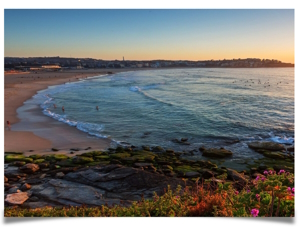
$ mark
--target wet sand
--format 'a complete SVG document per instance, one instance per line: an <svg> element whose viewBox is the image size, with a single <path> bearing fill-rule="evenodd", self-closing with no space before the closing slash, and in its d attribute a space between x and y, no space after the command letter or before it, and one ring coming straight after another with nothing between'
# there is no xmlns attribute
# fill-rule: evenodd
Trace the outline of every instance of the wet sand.
<svg viewBox="0 0 300 227"><path fill-rule="evenodd" d="M82 150L74 153L76 154L84 152L86 148L91 147L92 150L99 149L104 149L110 146L111 140L107 139L102 139L89 136L85 133L65 124L43 115L41 109L35 108L29 110L23 111L21 119L16 110L22 106L25 101L29 99L40 90L48 89L48 86L62 84L68 82L74 82L82 78L106 74L110 72L114 73L128 71L133 71L133 69L91 69L89 70L71 70L59 72L15 73L5 73L5 78L4 83L5 87L4 92L5 96L4 115L5 120L4 143L4 152L15 151L38 153L52 153L54 152L50 149L54 147L60 149L59 153L70 154L70 148L79 148ZM10 129L6 126L6 121L10 121L11 127Z"/></svg>

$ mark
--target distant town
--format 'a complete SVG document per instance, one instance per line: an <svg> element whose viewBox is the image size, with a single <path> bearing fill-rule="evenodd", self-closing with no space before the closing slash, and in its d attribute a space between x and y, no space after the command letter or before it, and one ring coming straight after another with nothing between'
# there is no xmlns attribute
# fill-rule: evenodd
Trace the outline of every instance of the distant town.
<svg viewBox="0 0 300 227"><path fill-rule="evenodd" d="M176 61L168 60L156 60L144 61L124 60L126 59L112 61L88 58L76 58L54 57L30 57L26 58L12 57L4 57L5 71L36 71L40 70L51 71L58 71L76 69L107 68L166 68L179 67L212 68L218 67L223 68L251 68L274 67L294 67L294 64L290 63L284 63L280 61L272 59L260 59L256 58L213 60L198 61L180 60Z"/></svg>

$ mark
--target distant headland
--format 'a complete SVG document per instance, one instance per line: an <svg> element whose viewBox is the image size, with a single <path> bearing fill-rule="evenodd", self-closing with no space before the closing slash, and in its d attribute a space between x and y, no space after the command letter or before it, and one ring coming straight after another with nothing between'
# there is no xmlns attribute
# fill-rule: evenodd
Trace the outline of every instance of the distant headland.
<svg viewBox="0 0 300 227"><path fill-rule="evenodd" d="M77 69L104 68L174 68L179 67L212 68L258 68L281 67L294 67L294 64L290 63L286 63L273 59L266 59L252 58L240 59L206 60L197 61L183 60L125 60L123 56L123 60L107 60L87 58L72 58L60 57L29 57L25 58L17 57L4 57L5 67L5 71L12 71L10 70L23 71L48 70L52 70Z"/></svg>

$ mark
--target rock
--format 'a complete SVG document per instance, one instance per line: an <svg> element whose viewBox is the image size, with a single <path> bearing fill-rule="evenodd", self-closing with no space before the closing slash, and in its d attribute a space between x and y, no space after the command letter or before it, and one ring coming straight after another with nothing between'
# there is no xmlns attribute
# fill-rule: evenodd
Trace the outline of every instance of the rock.
<svg viewBox="0 0 300 227"><path fill-rule="evenodd" d="M29 158L32 158L34 160L38 159L42 159L42 155L36 154L34 155L30 155Z"/></svg>
<svg viewBox="0 0 300 227"><path fill-rule="evenodd" d="M203 152L204 151L207 149L203 146L202 145L199 149L199 151Z"/></svg>
<svg viewBox="0 0 300 227"><path fill-rule="evenodd" d="M40 163L38 164L41 169L44 169L49 167L49 163L45 162L44 163Z"/></svg>
<svg viewBox="0 0 300 227"><path fill-rule="evenodd" d="M200 173L198 172L192 171L188 171L190 172L186 172L185 175L186 178L195 178L200 177Z"/></svg>
<svg viewBox="0 0 300 227"><path fill-rule="evenodd" d="M243 174L241 174L236 171L232 169L229 169L228 167L227 171L228 179L231 180L236 181L243 185L247 184L248 182L248 181Z"/></svg>
<svg viewBox="0 0 300 227"><path fill-rule="evenodd" d="M80 151L82 149L80 148L70 148L71 151Z"/></svg>
<svg viewBox="0 0 300 227"><path fill-rule="evenodd" d="M32 202L36 202L39 201L39 198L35 196L31 196L33 197L30 197L28 201Z"/></svg>
<svg viewBox="0 0 300 227"><path fill-rule="evenodd" d="M210 181L210 187L213 191L214 190L218 189L219 186L217 185L222 184L226 181L214 178L211 178Z"/></svg>
<svg viewBox="0 0 300 227"><path fill-rule="evenodd" d="M167 148L166 153L170 153L174 154L175 153L174 150L170 149L168 149Z"/></svg>
<svg viewBox="0 0 300 227"><path fill-rule="evenodd" d="M181 138L181 142L185 142L188 141L188 138Z"/></svg>
<svg viewBox="0 0 300 227"><path fill-rule="evenodd" d="M8 181L8 179L5 175L4 177L4 183L7 183Z"/></svg>
<svg viewBox="0 0 300 227"><path fill-rule="evenodd" d="M65 174L63 172L59 172L57 173L56 173L55 177L58 178L63 178Z"/></svg>
<svg viewBox="0 0 300 227"><path fill-rule="evenodd" d="M281 170L285 170L285 171L293 173L294 172L294 168L289 167L281 165L274 165L273 168L276 172L279 172Z"/></svg>
<svg viewBox="0 0 300 227"><path fill-rule="evenodd" d="M208 157L219 158L223 158L227 157L232 156L233 153L230 151L225 149L221 149L211 148L209 149L207 149L203 151L202 156Z"/></svg>
<svg viewBox="0 0 300 227"><path fill-rule="evenodd" d="M262 154L266 157L274 159L283 159L287 158L287 156L282 154L279 152L265 152Z"/></svg>
<svg viewBox="0 0 300 227"><path fill-rule="evenodd" d="M29 163L21 167L20 168L21 171L26 173L31 174L39 170L39 166L37 164Z"/></svg>
<svg viewBox="0 0 300 227"><path fill-rule="evenodd" d="M93 148L91 147L87 147L87 148L83 150L88 150Z"/></svg>
<svg viewBox="0 0 300 227"><path fill-rule="evenodd" d="M45 174L41 174L39 178L42 179L46 177L46 174L44 173Z"/></svg>
<svg viewBox="0 0 300 227"><path fill-rule="evenodd" d="M142 146L143 150L148 151L150 151L150 147L148 146Z"/></svg>
<svg viewBox="0 0 300 227"><path fill-rule="evenodd" d="M10 189L8 191L9 194L16 193L20 191L18 187L17 186L14 186L10 187Z"/></svg>
<svg viewBox="0 0 300 227"><path fill-rule="evenodd" d="M93 159L93 158L86 157L82 156L75 156L72 158L72 162L76 164L84 164L95 161Z"/></svg>
<svg viewBox="0 0 300 227"><path fill-rule="evenodd" d="M56 148L52 148L51 150L57 152L55 151L59 151L60 150Z"/></svg>
<svg viewBox="0 0 300 227"><path fill-rule="evenodd" d="M26 164L26 162L22 161L17 161L13 162L14 167L15 166L20 167Z"/></svg>
<svg viewBox="0 0 300 227"><path fill-rule="evenodd" d="M289 148L288 146L287 151L292 152L294 152L294 146L290 147Z"/></svg>
<svg viewBox="0 0 300 227"><path fill-rule="evenodd" d="M168 165L163 165L162 168L165 169L173 170L172 166Z"/></svg>
<svg viewBox="0 0 300 227"><path fill-rule="evenodd" d="M73 150L72 152L71 150L70 154L74 154Z"/></svg>
<svg viewBox="0 0 300 227"><path fill-rule="evenodd" d="M124 148L120 146L119 145L116 149L116 152L124 152Z"/></svg>
<svg viewBox="0 0 300 227"><path fill-rule="evenodd" d="M20 188L22 191L26 191L30 189L31 189L31 185L27 183L23 184Z"/></svg>
<svg viewBox="0 0 300 227"><path fill-rule="evenodd" d="M210 179L210 178L214 177L215 173L214 172L209 170L205 170L202 174L202 178L206 179Z"/></svg>
<svg viewBox="0 0 300 227"><path fill-rule="evenodd" d="M162 147L158 146L155 147L151 150L154 152L164 152L164 149Z"/></svg>
<svg viewBox="0 0 300 227"><path fill-rule="evenodd" d="M24 203L29 197L27 192L20 192L18 193L8 194L5 200L5 202L6 202L12 205L20 205Z"/></svg>
<svg viewBox="0 0 300 227"><path fill-rule="evenodd" d="M248 143L248 147L255 150L259 150L259 149L272 151L276 151L285 150L285 147L281 144L276 143L272 142L250 142L252 143Z"/></svg>
<svg viewBox="0 0 300 227"><path fill-rule="evenodd" d="M140 167L149 167L154 165L151 163L134 163L135 164L132 166L137 167L139 168Z"/></svg>

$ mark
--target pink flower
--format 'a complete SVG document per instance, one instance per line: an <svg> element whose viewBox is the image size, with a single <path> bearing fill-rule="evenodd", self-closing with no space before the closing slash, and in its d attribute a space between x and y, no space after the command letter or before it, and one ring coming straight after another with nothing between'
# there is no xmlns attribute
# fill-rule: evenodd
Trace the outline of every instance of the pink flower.
<svg viewBox="0 0 300 227"><path fill-rule="evenodd" d="M288 172L286 172L287 177L290 173Z"/></svg>
<svg viewBox="0 0 300 227"><path fill-rule="evenodd" d="M287 192L291 192L291 188L289 186L287 189Z"/></svg>
<svg viewBox="0 0 300 227"><path fill-rule="evenodd" d="M280 170L278 174L280 174L285 173L285 170Z"/></svg>
<svg viewBox="0 0 300 227"><path fill-rule="evenodd" d="M276 171L269 170L269 174L272 175L274 173L276 173Z"/></svg>
<svg viewBox="0 0 300 227"><path fill-rule="evenodd" d="M256 194L257 201L258 200L261 198L259 194Z"/></svg>
<svg viewBox="0 0 300 227"><path fill-rule="evenodd" d="M263 173L264 175L268 175L268 171L264 171Z"/></svg>
<svg viewBox="0 0 300 227"><path fill-rule="evenodd" d="M259 213L259 210L257 209L253 209L251 210L251 214L253 217L257 217Z"/></svg>
<svg viewBox="0 0 300 227"><path fill-rule="evenodd" d="M265 181L266 179L267 178L263 177L262 176L261 181Z"/></svg>
<svg viewBox="0 0 300 227"><path fill-rule="evenodd" d="M294 188L292 188L292 192L294 195Z"/></svg>
<svg viewBox="0 0 300 227"><path fill-rule="evenodd" d="M250 190L248 188L247 193L250 193Z"/></svg>
<svg viewBox="0 0 300 227"><path fill-rule="evenodd" d="M260 176L257 176L255 180L256 180L256 181L260 179Z"/></svg>
<svg viewBox="0 0 300 227"><path fill-rule="evenodd" d="M235 194L238 195L240 193L237 191L235 191Z"/></svg>

